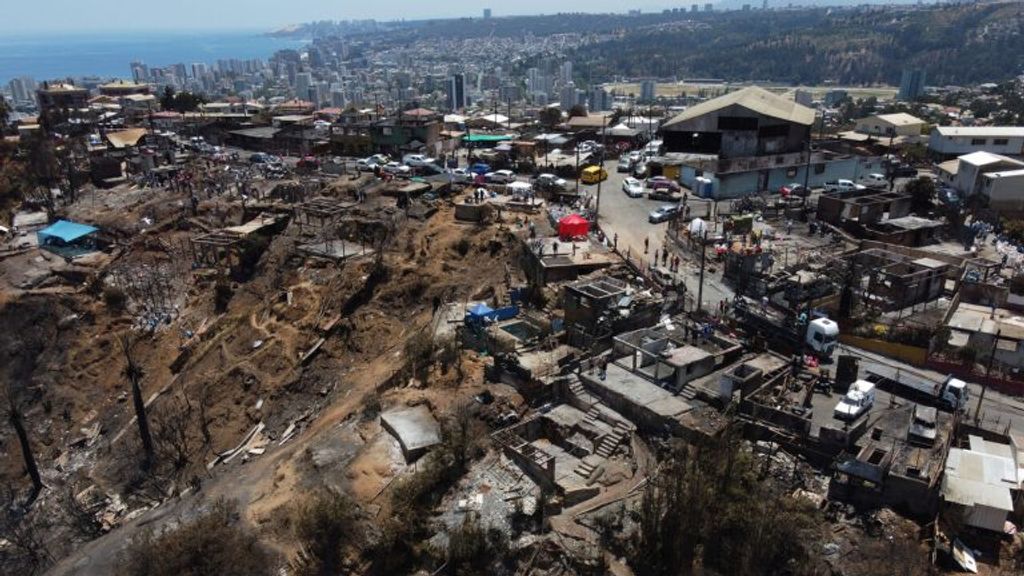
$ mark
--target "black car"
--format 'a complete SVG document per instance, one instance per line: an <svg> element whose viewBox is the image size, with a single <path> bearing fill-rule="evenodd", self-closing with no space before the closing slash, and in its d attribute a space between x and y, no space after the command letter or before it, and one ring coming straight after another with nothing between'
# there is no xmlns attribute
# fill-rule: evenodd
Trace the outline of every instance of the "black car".
<svg viewBox="0 0 1024 576"><path fill-rule="evenodd" d="M897 178L912 178L918 175L917 169L907 163L890 167L890 173Z"/></svg>

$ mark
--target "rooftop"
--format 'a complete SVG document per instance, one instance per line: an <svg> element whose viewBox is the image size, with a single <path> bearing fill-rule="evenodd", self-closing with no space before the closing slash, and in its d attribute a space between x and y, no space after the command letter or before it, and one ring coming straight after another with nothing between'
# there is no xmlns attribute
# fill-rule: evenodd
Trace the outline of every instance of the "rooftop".
<svg viewBox="0 0 1024 576"><path fill-rule="evenodd" d="M761 88L752 86L735 91L692 107L665 123L663 127L669 127L722 109L733 105L737 105L766 116L809 126L813 124L815 119L815 114L814 110Z"/></svg>
<svg viewBox="0 0 1024 576"><path fill-rule="evenodd" d="M934 129L939 135L944 136L981 137L1024 137L1024 127L1008 126L939 126Z"/></svg>

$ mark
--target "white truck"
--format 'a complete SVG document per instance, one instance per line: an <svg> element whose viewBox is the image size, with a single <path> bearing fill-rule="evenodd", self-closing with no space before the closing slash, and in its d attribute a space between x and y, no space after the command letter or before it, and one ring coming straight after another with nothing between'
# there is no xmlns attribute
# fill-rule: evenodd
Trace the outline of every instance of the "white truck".
<svg viewBox="0 0 1024 576"><path fill-rule="evenodd" d="M864 380L857 380L851 385L849 389L836 406L833 414L836 419L847 421L851 421L855 420L868 411L873 406L875 399L875 384Z"/></svg>
<svg viewBox="0 0 1024 576"><path fill-rule="evenodd" d="M838 343L839 325L834 321L826 317L816 318L807 322L793 316L788 316L770 305L766 307L746 297L739 297L734 303L734 314L749 337L759 334L768 340L770 347L787 354L800 353L806 350L823 359L831 357Z"/></svg>
<svg viewBox="0 0 1024 576"><path fill-rule="evenodd" d="M917 402L951 411L967 412L971 393L966 382L950 375L939 383L908 370L898 370L879 365L866 370L865 379L875 384L878 388Z"/></svg>
<svg viewBox="0 0 1024 576"><path fill-rule="evenodd" d="M840 179L826 182L824 186L824 191L827 193L842 193L864 190L867 188L863 185L859 184L847 179Z"/></svg>

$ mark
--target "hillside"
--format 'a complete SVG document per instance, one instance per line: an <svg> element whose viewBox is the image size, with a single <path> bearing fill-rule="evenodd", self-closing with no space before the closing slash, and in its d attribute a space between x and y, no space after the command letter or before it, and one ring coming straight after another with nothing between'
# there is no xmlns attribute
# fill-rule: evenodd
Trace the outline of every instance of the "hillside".
<svg viewBox="0 0 1024 576"><path fill-rule="evenodd" d="M991 4L987 5L903 10L894 9L816 10L769 12L736 12L686 25L653 27L630 30L614 40L582 47L575 56L578 61L590 61L594 78L617 75L668 77L716 77L731 80L763 80L811 84L833 81L843 85L898 83L903 67L924 67L930 84L959 84L1004 80L1019 74L1024 60L1024 38L1021 34L1021 5Z"/></svg>

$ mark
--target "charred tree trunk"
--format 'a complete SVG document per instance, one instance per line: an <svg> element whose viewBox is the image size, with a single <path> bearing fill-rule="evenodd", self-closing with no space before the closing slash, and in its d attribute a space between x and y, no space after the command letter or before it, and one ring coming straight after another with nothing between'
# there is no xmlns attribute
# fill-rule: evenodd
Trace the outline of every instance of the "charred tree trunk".
<svg viewBox="0 0 1024 576"><path fill-rule="evenodd" d="M131 343L126 335L121 342L126 361L126 365L124 373L131 385L134 408L144 451L144 459L142 465L143 470L149 470L154 462L154 446L150 430L140 383L143 373L142 369L134 361L131 350Z"/></svg>
<svg viewBox="0 0 1024 576"><path fill-rule="evenodd" d="M16 403L11 397L9 415L10 421L18 437L27 471L32 481L35 494L40 492L43 486L36 462L34 458L29 440L20 412L17 407Z"/></svg>

